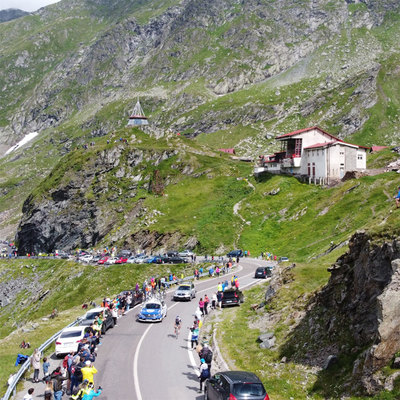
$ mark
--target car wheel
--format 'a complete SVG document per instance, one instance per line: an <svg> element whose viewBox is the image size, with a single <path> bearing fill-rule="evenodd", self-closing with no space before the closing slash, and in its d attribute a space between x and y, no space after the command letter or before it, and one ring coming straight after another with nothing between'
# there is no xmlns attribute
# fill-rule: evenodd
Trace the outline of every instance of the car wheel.
<svg viewBox="0 0 400 400"><path fill-rule="evenodd" d="M104 324L103 325L101 330L101 334L104 335L106 334L106 330Z"/></svg>

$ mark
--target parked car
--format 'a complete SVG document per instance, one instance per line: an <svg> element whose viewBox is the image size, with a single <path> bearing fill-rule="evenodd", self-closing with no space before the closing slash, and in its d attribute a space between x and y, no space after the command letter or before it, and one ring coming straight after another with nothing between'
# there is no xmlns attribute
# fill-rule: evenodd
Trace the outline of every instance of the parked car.
<svg viewBox="0 0 400 400"><path fill-rule="evenodd" d="M240 249L236 249L238 250L233 250L227 254L227 257L230 258L242 257L243 255L243 251Z"/></svg>
<svg viewBox="0 0 400 400"><path fill-rule="evenodd" d="M185 250L183 251L178 253L178 256L183 257L191 257L195 254L189 250Z"/></svg>
<svg viewBox="0 0 400 400"><path fill-rule="evenodd" d="M134 261L135 264L141 264L145 263L147 258L149 257L145 255L141 255L137 257L136 257Z"/></svg>
<svg viewBox="0 0 400 400"><path fill-rule="evenodd" d="M239 290L235 289L226 289L222 294L222 307L226 306L239 305L244 302L244 297L243 293Z"/></svg>
<svg viewBox="0 0 400 400"><path fill-rule="evenodd" d="M93 260L93 256L89 254L86 254L86 255L79 257L79 261L86 263L88 263L92 261Z"/></svg>
<svg viewBox="0 0 400 400"><path fill-rule="evenodd" d="M101 265L105 264L107 261L109 257L108 256L104 256L106 257L101 258L97 263Z"/></svg>
<svg viewBox="0 0 400 400"><path fill-rule="evenodd" d="M272 271L271 267L258 267L255 272L255 278L264 278L271 277L272 275Z"/></svg>
<svg viewBox="0 0 400 400"><path fill-rule="evenodd" d="M137 317L138 321L147 322L161 322L167 315L167 306L163 300L154 299L150 299L145 302L142 307L140 312Z"/></svg>
<svg viewBox="0 0 400 400"><path fill-rule="evenodd" d="M115 262L115 264L122 264L127 263L128 258L124 256L120 256L122 257L118 257Z"/></svg>
<svg viewBox="0 0 400 400"><path fill-rule="evenodd" d="M161 258L159 257L161 256L151 256L147 258L145 262L148 263L154 263L161 264L162 262Z"/></svg>
<svg viewBox="0 0 400 400"><path fill-rule="evenodd" d="M168 261L166 262L173 264L177 264L186 263L188 262L187 259L181 257L176 255L177 256L168 256Z"/></svg>
<svg viewBox="0 0 400 400"><path fill-rule="evenodd" d="M288 262L289 260L289 258L287 257L281 257L278 259L278 263L284 262Z"/></svg>
<svg viewBox="0 0 400 400"><path fill-rule="evenodd" d="M107 308L99 307L88 311L80 322L80 326L89 326L93 324L94 320L98 318L99 315L104 312L104 316L101 333L105 334L108 329L114 327L114 319L112 318L111 311Z"/></svg>
<svg viewBox="0 0 400 400"><path fill-rule="evenodd" d="M175 300L185 300L190 301L191 299L196 297L196 293L195 288L193 283L184 283L180 285L179 286L174 293L173 298Z"/></svg>
<svg viewBox="0 0 400 400"><path fill-rule="evenodd" d="M70 353L72 351L77 352L79 344L84 337L87 326L75 326L73 327L65 328L58 337L55 342L55 353L57 357L61 355Z"/></svg>
<svg viewBox="0 0 400 400"><path fill-rule="evenodd" d="M245 400L269 400L269 397L261 381L254 373L243 371L227 371L223 372L219 372L207 380L205 384L205 400L224 400L228 399Z"/></svg>
<svg viewBox="0 0 400 400"><path fill-rule="evenodd" d="M105 263L103 264L112 265L110 264L115 264L118 259L115 257L109 257Z"/></svg>

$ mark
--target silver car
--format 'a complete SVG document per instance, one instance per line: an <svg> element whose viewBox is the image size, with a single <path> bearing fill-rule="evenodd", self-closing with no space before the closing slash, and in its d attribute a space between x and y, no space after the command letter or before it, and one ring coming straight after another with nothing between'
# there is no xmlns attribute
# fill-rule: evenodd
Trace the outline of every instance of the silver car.
<svg viewBox="0 0 400 400"><path fill-rule="evenodd" d="M191 299L196 297L196 293L195 288L193 283L181 283L174 293L173 299L177 301L178 300L185 300L190 301Z"/></svg>

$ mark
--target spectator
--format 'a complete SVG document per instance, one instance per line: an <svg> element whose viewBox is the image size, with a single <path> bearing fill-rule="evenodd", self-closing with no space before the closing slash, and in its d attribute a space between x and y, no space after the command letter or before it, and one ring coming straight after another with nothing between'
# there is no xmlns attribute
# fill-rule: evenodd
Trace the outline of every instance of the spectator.
<svg viewBox="0 0 400 400"><path fill-rule="evenodd" d="M210 377L210 372L207 364L203 358L201 358L200 374L199 378L200 382L200 386L199 393L203 392L202 391L202 386L204 381Z"/></svg>
<svg viewBox="0 0 400 400"><path fill-rule="evenodd" d="M46 383L44 394L44 400L52 400L53 398L53 385L51 380L47 380Z"/></svg>
<svg viewBox="0 0 400 400"><path fill-rule="evenodd" d="M93 387L93 384L89 383L88 389L87 391L82 398L82 400L91 400L95 397L97 397L101 394L102 390L102 389L99 385L98 391L96 392Z"/></svg>
<svg viewBox="0 0 400 400"><path fill-rule="evenodd" d="M23 398L23 400L33 400L32 393L33 395L34 389L35 388L30 388Z"/></svg>
<svg viewBox="0 0 400 400"><path fill-rule="evenodd" d="M93 366L92 365L91 360L90 362L89 360L85 362L85 367L81 369L83 377L83 380L87 379L89 383L94 383L94 380L93 375L97 373L98 372L96 368Z"/></svg>
<svg viewBox="0 0 400 400"><path fill-rule="evenodd" d="M398 186L398 191L397 195L394 196L394 198L396 202L396 208L399 208L400 206L400 186Z"/></svg>
<svg viewBox="0 0 400 400"><path fill-rule="evenodd" d="M41 355L40 351L36 348L35 348L34 352L31 357L31 364L34 370L33 380L34 384L35 382L39 382L39 375L40 365Z"/></svg>
<svg viewBox="0 0 400 400"><path fill-rule="evenodd" d="M61 367L57 367L53 372L50 377L53 385L54 395L54 400L61 400L63 393L63 381L67 380L68 378L67 377L63 377L61 373Z"/></svg>
<svg viewBox="0 0 400 400"><path fill-rule="evenodd" d="M47 359L47 357L44 357L43 360L43 366L42 364L44 379L46 379L46 378L49 374L49 370L50 364Z"/></svg>

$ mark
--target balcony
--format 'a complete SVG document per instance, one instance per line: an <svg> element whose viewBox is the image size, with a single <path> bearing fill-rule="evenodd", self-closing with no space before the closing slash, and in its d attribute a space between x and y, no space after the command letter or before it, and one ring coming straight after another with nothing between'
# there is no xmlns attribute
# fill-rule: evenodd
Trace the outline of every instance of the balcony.
<svg viewBox="0 0 400 400"><path fill-rule="evenodd" d="M292 157L282 159L282 164L283 168L299 168L301 164L301 158L302 157L293 155Z"/></svg>

